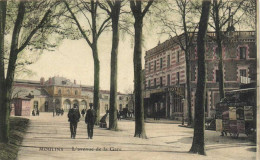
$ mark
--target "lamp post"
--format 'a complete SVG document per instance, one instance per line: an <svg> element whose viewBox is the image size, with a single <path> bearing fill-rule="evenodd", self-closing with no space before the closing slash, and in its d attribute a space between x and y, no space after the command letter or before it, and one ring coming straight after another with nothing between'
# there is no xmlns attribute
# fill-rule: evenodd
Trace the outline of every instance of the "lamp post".
<svg viewBox="0 0 260 160"><path fill-rule="evenodd" d="M181 106L182 104L182 125L184 125L184 103L185 99L183 97L182 99L181 102L182 100Z"/></svg>
<svg viewBox="0 0 260 160"><path fill-rule="evenodd" d="M55 99L53 99L53 107L54 105L53 110L53 118L55 115Z"/></svg>

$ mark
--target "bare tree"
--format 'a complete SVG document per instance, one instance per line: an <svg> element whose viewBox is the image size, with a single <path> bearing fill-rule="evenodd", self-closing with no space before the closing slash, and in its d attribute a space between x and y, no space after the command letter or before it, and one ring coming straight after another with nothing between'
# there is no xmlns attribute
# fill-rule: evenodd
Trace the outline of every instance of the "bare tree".
<svg viewBox="0 0 260 160"><path fill-rule="evenodd" d="M209 16L211 0L203 0L202 5L202 10L199 25L199 27L197 39L198 67L198 77L196 93L195 106L194 130L193 142L191 147L190 152L205 155L205 151L204 146L205 146L204 139L204 129L205 117L204 112L205 114L205 107L204 109L205 104L206 90L206 75L205 54L205 39L207 31L208 25Z"/></svg>
<svg viewBox="0 0 260 160"><path fill-rule="evenodd" d="M101 3L99 3L100 7L107 12L107 14L111 17L112 21L112 41L111 58L111 62L110 85L110 95L109 120L109 129L112 130L118 130L117 121L117 73L118 67L117 67L119 39L119 20L121 8L121 5L122 1L120 0L113 0L115 1L106 0L108 7L105 5Z"/></svg>
<svg viewBox="0 0 260 160"><path fill-rule="evenodd" d="M97 11L99 7L99 2L94 0L89 1L91 2L81 0L80 2L78 1L71 1L75 3L75 5L76 11L74 12L79 13L81 13L87 22L88 26L88 29L86 30L83 28L75 14L68 2L64 0L63 1L71 15L71 17L75 22L76 26L77 26L82 36L86 41L92 50L93 59L94 63L94 108L96 112L96 118L95 125L99 124L100 114L99 98L100 72L100 64L98 52L98 40L100 36L106 28L108 28L110 24L109 22L111 18L112 17L108 16L101 20L102 21L100 26L98 29L98 19L101 19L97 16L102 16ZM90 19L89 17L86 13L90 13Z"/></svg>
<svg viewBox="0 0 260 160"><path fill-rule="evenodd" d="M9 126L10 106L11 94L15 71L16 67L17 57L26 49L30 48L45 49L51 46L44 46L48 43L49 38L45 37L50 34L53 34L56 29L55 23L52 21L57 15L54 14L57 8L55 7L60 3L57 1L42 1L32 2L20 1L18 5L18 10L11 13L17 17L11 17L14 19L14 23L9 23L13 20L7 21L5 16L9 5L11 7L17 6L17 2L1 2L1 33L4 33L4 27L7 27L3 24L8 24L12 30L12 36L11 41L10 52L9 56L8 63L7 73L5 74L6 69L5 69L3 57L5 57L3 52L4 48L3 44L1 44L1 49L0 55L1 61L0 73L1 77L0 84L1 89L0 100L1 109L0 112L0 142L9 143ZM1 43L4 41L4 35L1 35ZM32 11L36 14L31 14Z"/></svg>
<svg viewBox="0 0 260 160"><path fill-rule="evenodd" d="M143 19L153 2L153 0L151 0L147 1L147 5L142 10L142 5L144 2L137 0L131 0L130 3L130 7L133 15L135 19L134 27L135 31L134 52L134 84L135 104L135 137L143 138L147 138L145 131L144 118L143 93L142 88L143 83L142 68L142 37Z"/></svg>
<svg viewBox="0 0 260 160"><path fill-rule="evenodd" d="M212 7L211 16L214 24L210 23L208 24L213 28L215 33L215 37L210 37L217 43L217 47L216 51L219 58L218 68L219 72L219 86L220 100L224 98L225 96L225 92L224 88L225 88L224 84L223 63L223 53L222 49L223 45L223 41L226 37L224 29L226 29L223 27L227 27L227 31L232 31L231 27L234 28L234 25L240 21L241 21L242 15L239 15L239 17L235 18L235 16L238 12L245 0L234 1L230 0L223 0L217 1L219 0L213 0Z"/></svg>
<svg viewBox="0 0 260 160"><path fill-rule="evenodd" d="M188 120L188 125L192 124L191 98L190 79L190 56L191 48L194 44L194 37L196 29L197 29L198 23L194 17L194 13L195 15L197 13L193 10L191 1L187 0L176 0L173 2L168 2L166 7L162 5L162 8L157 7L161 16L159 17L159 21L162 25L162 29L161 34L168 34L173 42L174 43L178 44L182 50L185 54L186 76L186 87L187 98ZM167 18L173 16L176 16L176 19L172 20ZM180 34L180 31L184 33Z"/></svg>

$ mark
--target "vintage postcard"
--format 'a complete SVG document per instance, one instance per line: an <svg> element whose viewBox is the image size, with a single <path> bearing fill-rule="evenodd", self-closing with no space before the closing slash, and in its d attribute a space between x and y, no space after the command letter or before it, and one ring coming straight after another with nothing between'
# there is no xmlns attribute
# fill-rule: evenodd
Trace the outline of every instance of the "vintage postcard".
<svg viewBox="0 0 260 160"><path fill-rule="evenodd" d="M0 1L0 160L16 159L21 160L56 160L105 159L132 160L191 159L251 160L260 159L259 140L259 81L259 4L257 0L71 0Z"/></svg>

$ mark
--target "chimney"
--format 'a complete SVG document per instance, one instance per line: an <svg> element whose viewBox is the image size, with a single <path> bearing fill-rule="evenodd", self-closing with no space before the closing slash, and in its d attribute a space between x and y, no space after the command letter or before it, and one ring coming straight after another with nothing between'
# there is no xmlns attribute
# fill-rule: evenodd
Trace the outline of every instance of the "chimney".
<svg viewBox="0 0 260 160"><path fill-rule="evenodd" d="M50 77L49 79L49 85L53 84L52 83L52 79Z"/></svg>
<svg viewBox="0 0 260 160"><path fill-rule="evenodd" d="M44 77L41 77L40 80L40 85L44 85L45 81Z"/></svg>
<svg viewBox="0 0 260 160"><path fill-rule="evenodd" d="M74 80L74 84L76 84L76 80Z"/></svg>

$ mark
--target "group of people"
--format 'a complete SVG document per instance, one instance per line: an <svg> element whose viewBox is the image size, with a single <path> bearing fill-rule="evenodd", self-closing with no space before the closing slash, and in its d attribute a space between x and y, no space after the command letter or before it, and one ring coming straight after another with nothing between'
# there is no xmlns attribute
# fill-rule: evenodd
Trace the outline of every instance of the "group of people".
<svg viewBox="0 0 260 160"><path fill-rule="evenodd" d="M37 108L35 112L35 110L32 111L32 116L39 116L39 110Z"/></svg>
<svg viewBox="0 0 260 160"><path fill-rule="evenodd" d="M80 113L77 104L74 104L72 109L69 110L68 115L68 120L70 123L71 138L75 139L76 136L77 124L79 122L81 115L80 117ZM92 106L89 107L91 108L86 111L85 122L87 125L88 139L92 139L93 137L93 131L96 118L96 114L92 107ZM85 109L83 115L81 111L81 113L84 118L85 113Z"/></svg>
<svg viewBox="0 0 260 160"><path fill-rule="evenodd" d="M84 117L85 113L86 113L86 109L82 109L81 112L82 117Z"/></svg>
<svg viewBox="0 0 260 160"><path fill-rule="evenodd" d="M56 115L59 116L59 115L63 116L64 112L63 108L59 109L61 108L57 108L56 111Z"/></svg>

